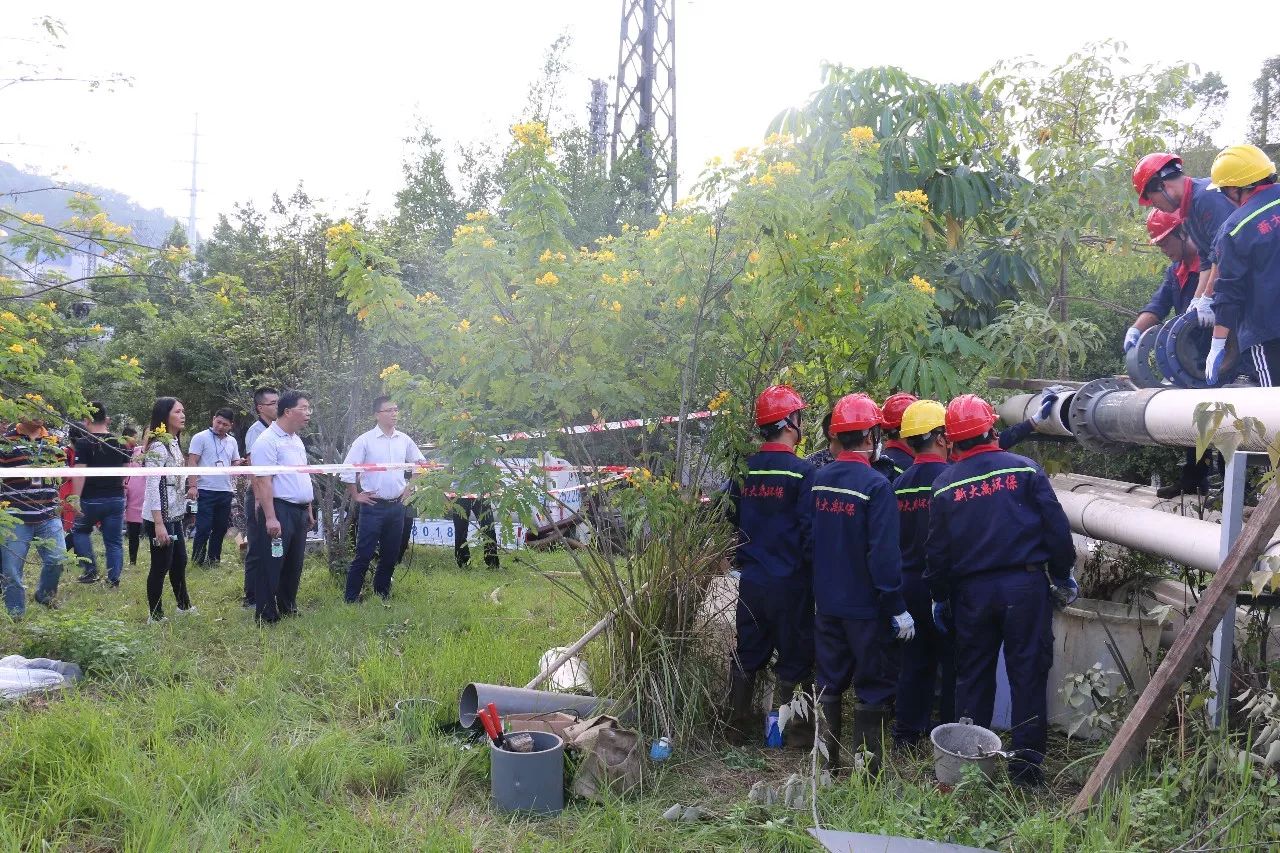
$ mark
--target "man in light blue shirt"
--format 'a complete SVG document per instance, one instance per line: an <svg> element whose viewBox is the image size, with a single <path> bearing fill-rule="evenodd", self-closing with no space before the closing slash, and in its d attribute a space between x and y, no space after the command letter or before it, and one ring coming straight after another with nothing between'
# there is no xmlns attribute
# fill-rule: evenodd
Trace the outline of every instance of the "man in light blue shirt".
<svg viewBox="0 0 1280 853"><path fill-rule="evenodd" d="M234 488L231 475L204 475L188 477L188 500L197 500L196 525L192 548L192 561L205 566L220 563L223 542L230 524ZM235 419L235 413L226 407L215 412L209 429L197 433L191 441L186 462L189 466L216 467L220 468L235 466L242 463L237 442L230 433Z"/></svg>
<svg viewBox="0 0 1280 853"><path fill-rule="evenodd" d="M403 468L392 468L387 470L344 473L341 478L347 483L350 498L359 508L358 530L354 557L348 570L344 599L349 603L357 603L375 548L379 554L373 582L374 591L385 600L390 596L393 571L398 558L405 517L402 500L408 489ZM396 429L399 408L389 396L378 396L371 405L378 425L358 436L344 459L344 464L416 463L424 461L424 456L411 438Z"/></svg>

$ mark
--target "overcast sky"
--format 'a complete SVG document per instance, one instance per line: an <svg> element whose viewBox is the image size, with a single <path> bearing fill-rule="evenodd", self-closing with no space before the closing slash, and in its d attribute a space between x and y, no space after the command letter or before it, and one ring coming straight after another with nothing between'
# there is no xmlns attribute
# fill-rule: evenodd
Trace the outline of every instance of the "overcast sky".
<svg viewBox="0 0 1280 853"><path fill-rule="evenodd" d="M621 0L490 0L486 2L286 2L230 0L208 3L67 1L7 8L0 23L0 38L28 37L38 5L64 22L69 33L57 58L70 72L120 72L134 78L133 86L91 93L76 83L15 86L0 92L0 159L117 189L186 221L193 113L200 113L200 231L236 201L287 193L299 182L338 211L366 200L375 210L386 209L399 183L403 139L421 116L449 143L498 136L518 115L549 44L563 31L573 38L565 106L585 116L590 77L612 77L616 71ZM937 82L971 80L997 60L1028 54L1054 64L1088 41L1109 38L1127 41L1134 64L1188 60L1223 74L1232 94L1218 143L1234 142L1244 129L1249 86L1266 56L1279 51L1265 39L1216 38L1211 7L1202 3L1092 2L858 2L854 0L676 0L679 151L683 188L708 158L760 140L771 117L816 89L821 60L858 66L892 64Z"/></svg>

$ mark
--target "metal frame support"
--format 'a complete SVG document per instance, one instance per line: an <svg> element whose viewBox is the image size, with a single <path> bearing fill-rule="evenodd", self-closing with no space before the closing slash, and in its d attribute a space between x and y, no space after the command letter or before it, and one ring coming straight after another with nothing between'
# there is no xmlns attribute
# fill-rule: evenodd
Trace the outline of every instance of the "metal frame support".
<svg viewBox="0 0 1280 853"><path fill-rule="evenodd" d="M1209 716L1216 727L1226 726L1231 690L1231 680L1235 627L1235 608L1229 608L1214 632L1212 641L1210 668L1211 693L1207 706ZM1226 459L1219 554L1220 561L1225 561L1242 528L1248 452L1238 451Z"/></svg>

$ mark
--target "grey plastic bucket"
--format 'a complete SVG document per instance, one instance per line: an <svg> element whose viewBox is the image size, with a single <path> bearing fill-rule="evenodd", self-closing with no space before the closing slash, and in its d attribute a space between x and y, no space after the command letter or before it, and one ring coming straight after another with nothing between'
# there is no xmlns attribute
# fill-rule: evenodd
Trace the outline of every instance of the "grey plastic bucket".
<svg viewBox="0 0 1280 853"><path fill-rule="evenodd" d="M956 785L963 780L965 766L977 766L988 779L992 778L995 770L997 754L1004 748L1000 737L988 729L972 724L971 718L962 718L960 722L943 724L933 729L930 736L933 747L936 779L943 784Z"/></svg>
<svg viewBox="0 0 1280 853"><path fill-rule="evenodd" d="M498 808L509 811L524 811L540 814L557 814L564 807L564 741L552 732L528 732L533 738L534 751L527 753L512 752L498 748L490 740L491 778L491 799Z"/></svg>

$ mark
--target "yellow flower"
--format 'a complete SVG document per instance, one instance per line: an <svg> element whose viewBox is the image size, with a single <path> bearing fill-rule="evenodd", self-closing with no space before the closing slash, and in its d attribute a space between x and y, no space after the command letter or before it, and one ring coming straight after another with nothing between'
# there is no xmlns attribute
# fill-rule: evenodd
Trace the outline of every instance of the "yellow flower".
<svg viewBox="0 0 1280 853"><path fill-rule="evenodd" d="M927 194L922 191L918 190L906 190L895 192L894 197L895 201L907 205L913 205L918 207L927 212L929 209L929 202Z"/></svg>
<svg viewBox="0 0 1280 853"><path fill-rule="evenodd" d="M158 425L153 432L153 434L158 436L167 434L167 429L166 425L162 423L163 424Z"/></svg>
<svg viewBox="0 0 1280 853"><path fill-rule="evenodd" d="M863 126L852 127L846 134L846 137L853 146L857 147L874 141L874 132L871 127Z"/></svg>
<svg viewBox="0 0 1280 853"><path fill-rule="evenodd" d="M734 158L735 162L740 163L744 162L751 155L751 149L748 147L741 147L734 152Z"/></svg>
<svg viewBox="0 0 1280 853"><path fill-rule="evenodd" d="M415 301L422 305L430 304L442 301L440 297L435 292L428 291L415 297Z"/></svg>
<svg viewBox="0 0 1280 853"><path fill-rule="evenodd" d="M488 249L493 249L496 245L496 240L492 238L487 238L482 241L482 247Z"/></svg>
<svg viewBox="0 0 1280 853"><path fill-rule="evenodd" d="M135 357L131 357L128 362L130 366L135 367L139 367L141 362Z"/></svg>
<svg viewBox="0 0 1280 853"><path fill-rule="evenodd" d="M708 404L708 410L713 412L718 411L730 400L730 392L727 390L723 390L716 395Z"/></svg>
<svg viewBox="0 0 1280 853"><path fill-rule="evenodd" d="M105 329L99 324L94 324L90 329L91 332L96 333L102 333Z"/></svg>
<svg viewBox="0 0 1280 853"><path fill-rule="evenodd" d="M799 169L794 162L788 161L781 161L770 167L770 171L778 175L793 175L798 174Z"/></svg>
<svg viewBox="0 0 1280 853"><path fill-rule="evenodd" d="M622 270L620 281L624 285L641 278L641 273L637 270Z"/></svg>
<svg viewBox="0 0 1280 853"><path fill-rule="evenodd" d="M119 358L120 361L128 363L128 356L122 354Z"/></svg>
<svg viewBox="0 0 1280 853"><path fill-rule="evenodd" d="M682 309L685 305L687 301L687 297L682 295L676 299L675 304L678 309Z"/></svg>
<svg viewBox="0 0 1280 853"><path fill-rule="evenodd" d="M464 333L470 330L471 324L469 320L465 318L459 322L456 328L460 332Z"/></svg>
<svg viewBox="0 0 1280 853"><path fill-rule="evenodd" d="M24 351L23 345L15 343L9 346L9 351L18 354L22 354Z"/></svg>
<svg viewBox="0 0 1280 853"><path fill-rule="evenodd" d="M559 283L559 279L554 272L548 271L547 272L535 279L535 284L543 286L554 286Z"/></svg>
<svg viewBox="0 0 1280 853"><path fill-rule="evenodd" d="M773 174L767 172L759 177L754 176L749 179L749 184L754 185L758 184L773 188L776 184L776 179Z"/></svg>
<svg viewBox="0 0 1280 853"><path fill-rule="evenodd" d="M30 224L43 224L45 220L44 215L37 213L23 213L18 216L21 220Z"/></svg>
<svg viewBox="0 0 1280 853"><path fill-rule="evenodd" d="M354 226L349 222L345 221L336 225L326 229L325 234L326 240L331 243L340 241L343 237L354 232Z"/></svg>
<svg viewBox="0 0 1280 853"><path fill-rule="evenodd" d="M380 372L379 377L382 380L386 380L391 375L400 370L400 366L398 363L392 364L386 367Z"/></svg>
<svg viewBox="0 0 1280 853"><path fill-rule="evenodd" d="M481 210L476 210L478 211L468 212L465 216L466 221L483 222L490 219L490 215L487 211Z"/></svg>
<svg viewBox="0 0 1280 853"><path fill-rule="evenodd" d="M611 303L610 309L615 313L621 314L622 309L621 303L616 300Z"/></svg>
<svg viewBox="0 0 1280 853"><path fill-rule="evenodd" d="M790 146L794 144L794 136L788 133L772 133L766 137L763 144L766 146Z"/></svg>
<svg viewBox="0 0 1280 853"><path fill-rule="evenodd" d="M917 275L913 275L908 283L913 287L926 295L931 295L936 292L936 288L931 285L928 281Z"/></svg>
<svg viewBox="0 0 1280 853"><path fill-rule="evenodd" d="M545 148L551 143L544 124L540 122L528 122L530 123L512 125L511 131L514 138L522 147L534 147Z"/></svg>
<svg viewBox="0 0 1280 853"><path fill-rule="evenodd" d="M748 262L754 264L760 262L760 254L757 250L753 250L749 252L747 258Z"/></svg>
<svg viewBox="0 0 1280 853"><path fill-rule="evenodd" d="M500 325L504 324L508 321L504 317L498 314L494 314L496 315L492 315L491 319L495 324Z"/></svg>
<svg viewBox="0 0 1280 853"><path fill-rule="evenodd" d="M606 284L612 285L617 283L618 279L615 277L607 273L603 273L601 277L601 281Z"/></svg>
<svg viewBox="0 0 1280 853"><path fill-rule="evenodd" d="M6 322L15 323L20 321L17 315L10 311L5 311L0 314L0 318Z"/></svg>
<svg viewBox="0 0 1280 853"><path fill-rule="evenodd" d="M368 318L369 312L369 308L365 307L358 310L357 315L356 314L358 321L363 321Z"/></svg>
<svg viewBox="0 0 1280 853"><path fill-rule="evenodd" d="M616 260L616 255L612 250L604 249L595 253L595 259L604 262L611 262Z"/></svg>
<svg viewBox="0 0 1280 853"><path fill-rule="evenodd" d="M467 357L464 355L460 355L459 360L459 364L462 366L466 366L467 362Z"/></svg>

